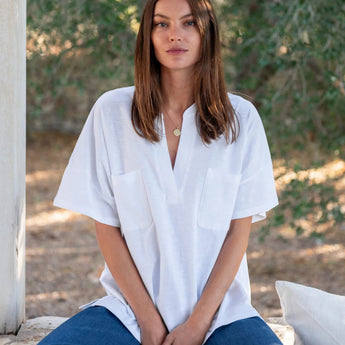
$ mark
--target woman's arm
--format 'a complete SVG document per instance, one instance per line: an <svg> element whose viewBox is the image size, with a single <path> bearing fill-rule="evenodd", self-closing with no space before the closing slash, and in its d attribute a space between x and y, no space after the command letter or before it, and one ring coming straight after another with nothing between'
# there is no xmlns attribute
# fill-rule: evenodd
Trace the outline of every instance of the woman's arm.
<svg viewBox="0 0 345 345"><path fill-rule="evenodd" d="M212 322L214 316L231 284L238 270L243 257L246 251L248 243L251 225L252 217L232 220L231 224L217 259L201 296L192 313L186 322L179 326L168 335L162 345L169 345L173 343L175 345L201 345L208 330Z"/></svg>
<svg viewBox="0 0 345 345"><path fill-rule="evenodd" d="M123 295L135 314L141 330L141 343L144 345L161 345L167 334L167 330L158 311L155 307L146 289L129 251L125 241L121 234L120 229L115 227L103 224L96 221L96 233L99 246L109 269Z"/></svg>

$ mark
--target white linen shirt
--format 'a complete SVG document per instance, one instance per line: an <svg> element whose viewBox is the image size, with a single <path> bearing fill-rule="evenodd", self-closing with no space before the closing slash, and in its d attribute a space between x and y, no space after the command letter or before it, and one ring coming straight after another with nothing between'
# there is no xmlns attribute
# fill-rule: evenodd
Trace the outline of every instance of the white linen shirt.
<svg viewBox="0 0 345 345"><path fill-rule="evenodd" d="M278 201L275 188L270 154L262 122L254 106L239 96L228 94L240 124L240 135L234 144L227 144L223 137L207 145L203 144L197 130L195 118L196 106L192 105L184 112L180 140L174 168L172 167L165 135L162 115L156 122L162 138L159 143L152 143L141 137L134 131L131 121L131 106L134 86L110 91L101 96L93 107L79 138L64 174L58 193L54 201L54 205L90 216L99 222L120 228L136 266L151 298L162 317L169 331L186 321L200 297L219 253L232 219L253 216L253 222L265 218L265 212L277 205ZM250 287L246 257L244 256L238 271L215 316L205 341L216 328L237 320L259 315L250 303ZM119 318L140 343L140 330L134 314L120 291L106 264L100 280L108 295L89 304L104 306Z"/></svg>

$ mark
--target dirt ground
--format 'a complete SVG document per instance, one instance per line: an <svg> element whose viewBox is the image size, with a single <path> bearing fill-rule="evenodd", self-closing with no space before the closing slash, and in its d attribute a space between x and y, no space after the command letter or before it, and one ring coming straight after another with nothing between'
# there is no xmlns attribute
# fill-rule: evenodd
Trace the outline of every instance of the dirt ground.
<svg viewBox="0 0 345 345"><path fill-rule="evenodd" d="M77 312L79 306L104 295L104 290L97 281L103 266L103 259L96 242L93 221L84 216L52 207L52 202L65 167L76 140L75 136L66 136L50 133L33 136L28 140L27 157L27 244L26 255L27 259L26 276L26 317L31 318L45 315L70 316ZM321 242L307 236L296 236L283 227L272 228L269 236L261 244L258 234L260 224L256 224L253 229L247 254L251 278L252 296L253 304L264 317L281 315L280 305L274 286L275 280L287 280L319 288L332 293L345 295L345 224L335 224L328 231L325 241ZM343 205L345 205L345 161L329 162L328 170L339 175L336 190ZM275 161L275 171L283 168Z"/></svg>

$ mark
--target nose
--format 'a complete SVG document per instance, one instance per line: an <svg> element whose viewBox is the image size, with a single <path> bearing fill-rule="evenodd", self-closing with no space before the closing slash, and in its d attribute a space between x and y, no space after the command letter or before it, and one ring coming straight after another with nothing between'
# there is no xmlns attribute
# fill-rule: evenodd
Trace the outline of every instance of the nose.
<svg viewBox="0 0 345 345"><path fill-rule="evenodd" d="M169 41L172 42L178 42L182 41L182 36L179 30L175 28L171 28L171 29L169 33Z"/></svg>

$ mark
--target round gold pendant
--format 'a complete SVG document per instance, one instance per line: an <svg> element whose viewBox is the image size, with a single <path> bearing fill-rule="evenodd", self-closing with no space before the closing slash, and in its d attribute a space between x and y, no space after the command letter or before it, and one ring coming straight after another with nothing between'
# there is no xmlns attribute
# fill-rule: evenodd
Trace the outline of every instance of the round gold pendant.
<svg viewBox="0 0 345 345"><path fill-rule="evenodd" d="M178 128L176 128L173 132L173 134L177 137L179 137L181 134L181 130Z"/></svg>

